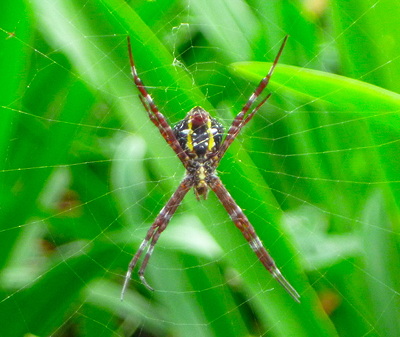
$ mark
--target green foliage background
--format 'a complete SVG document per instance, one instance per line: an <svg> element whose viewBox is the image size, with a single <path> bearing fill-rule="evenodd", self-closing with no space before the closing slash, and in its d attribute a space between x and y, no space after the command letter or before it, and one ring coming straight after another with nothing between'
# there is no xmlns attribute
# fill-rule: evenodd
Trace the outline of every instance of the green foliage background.
<svg viewBox="0 0 400 337"><path fill-rule="evenodd" d="M400 336L399 202L400 68L399 28L400 4L396 0L304 1L179 0L145 1L97 0L17 0L3 3L0 15L0 167L0 302L0 336ZM140 74L171 124L178 121L195 105L201 105L228 125L266 72L286 33L291 37L268 88L274 95L230 149L220 166L221 178L245 212L287 278L301 294L301 304L295 303L265 271L213 195L200 204L189 194L158 245L146 275L156 291L150 294L135 277L123 303L118 299L126 267L151 223L184 174L173 154L148 119L131 81L125 36L130 35L134 55Z"/></svg>

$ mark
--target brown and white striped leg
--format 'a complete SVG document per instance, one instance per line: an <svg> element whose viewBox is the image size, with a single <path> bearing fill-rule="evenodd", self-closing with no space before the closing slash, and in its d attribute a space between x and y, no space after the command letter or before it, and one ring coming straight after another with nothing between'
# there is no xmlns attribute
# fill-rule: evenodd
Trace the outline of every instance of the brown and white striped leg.
<svg viewBox="0 0 400 337"><path fill-rule="evenodd" d="M215 193L237 227L242 233L257 256L264 266L271 274L283 287L291 296L295 301L300 302L300 295L284 277L276 265L273 259L266 250L251 224L242 210L236 203L221 181L217 176L213 176L208 183L210 187Z"/></svg>
<svg viewBox="0 0 400 337"><path fill-rule="evenodd" d="M131 277L132 272L136 266L142 254L147 246L147 251L138 273L142 283L150 290L154 290L147 282L144 276L144 274L146 267L161 233L165 230L171 218L177 209L186 194L193 185L189 178L185 178L180 184L178 188L161 211L148 231L138 250L129 264L121 294L121 301L122 301Z"/></svg>
<svg viewBox="0 0 400 337"><path fill-rule="evenodd" d="M159 111L154 101L151 96L147 91L142 81L139 77L134 63L131 46L130 38L128 35L127 40L131 71L134 82L140 93L140 98L142 103L149 115L151 121L156 125L160 132L163 137L171 147L177 155L184 165L186 167L187 162L189 158L180 145L173 132L171 128L163 114Z"/></svg>
<svg viewBox="0 0 400 337"><path fill-rule="evenodd" d="M233 121L223 142L218 152L218 157L222 158L226 151L240 132L244 125L248 123L254 115L270 96L270 95L263 99L259 105L245 118L246 115L250 108L256 100L261 94L268 84L274 70L278 62L286 43L289 36L287 35L284 40L273 63L273 64L268 73L261 81L253 93L245 104L242 109L237 115Z"/></svg>

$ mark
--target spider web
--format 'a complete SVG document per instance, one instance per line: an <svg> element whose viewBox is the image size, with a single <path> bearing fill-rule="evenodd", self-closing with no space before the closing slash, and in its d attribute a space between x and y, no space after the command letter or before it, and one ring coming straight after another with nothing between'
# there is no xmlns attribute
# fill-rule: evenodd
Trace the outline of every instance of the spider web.
<svg viewBox="0 0 400 337"><path fill-rule="evenodd" d="M289 2L272 4L256 0L247 2L167 1L126 3L118 1L33 1L7 4L0 27L3 67L1 165L2 200L0 237L2 248L0 312L3 320L9 323L0 330L4 336L244 336L248 335L267 336L399 336L399 297L398 165L398 94L344 80L341 91L334 77L332 87L297 73L310 68L339 74L398 92L399 52L395 28L400 5L388 0L328 4L324 1ZM184 176L183 168L147 116L139 100L130 75L126 36L130 34L138 72L158 105L171 124L181 120L189 109L199 104L221 120L227 129L258 83L243 75L236 61L272 61L285 34L291 34L280 63L299 67L287 75L279 65L269 88L274 95L243 130L222 161L218 174L247 216L284 275L301 294L301 305L294 302L268 274L211 192L207 201L197 202L189 192L157 245L145 275L156 291L148 292L134 275L124 301L118 300L128 263L154 219ZM355 98L345 94L356 87L359 106L347 103ZM304 82L301 94L293 90L296 81ZM334 107L325 104L333 97Z"/></svg>

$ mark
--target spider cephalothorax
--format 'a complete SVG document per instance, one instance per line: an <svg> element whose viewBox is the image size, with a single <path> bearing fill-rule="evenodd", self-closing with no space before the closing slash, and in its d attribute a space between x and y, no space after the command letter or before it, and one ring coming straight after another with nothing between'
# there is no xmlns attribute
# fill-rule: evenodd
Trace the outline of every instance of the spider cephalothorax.
<svg viewBox="0 0 400 337"><path fill-rule="evenodd" d="M197 106L190 110L184 119L171 128L166 119L159 110L137 74L132 54L129 36L128 45L131 70L134 82L140 93L140 100L148 113L150 119L158 129L184 166L186 170L186 174L177 189L158 215L148 231L144 239L129 265L121 295L122 299L133 271L143 252L148 248L139 271L139 275L142 282L148 289L152 290L144 276L145 269L160 235L165 229L179 205L188 191L193 187L197 199L206 198L209 188L215 193L237 227L243 234L250 246L264 266L294 299L299 303L300 296L282 274L260 240L251 224L242 210L236 203L216 173L216 169L221 159L238 134L270 96L269 94L250 112L251 107L267 85L284 47L287 39L286 36L269 72L261 81L253 93L233 121L224 139L222 125L206 111L202 108Z"/></svg>

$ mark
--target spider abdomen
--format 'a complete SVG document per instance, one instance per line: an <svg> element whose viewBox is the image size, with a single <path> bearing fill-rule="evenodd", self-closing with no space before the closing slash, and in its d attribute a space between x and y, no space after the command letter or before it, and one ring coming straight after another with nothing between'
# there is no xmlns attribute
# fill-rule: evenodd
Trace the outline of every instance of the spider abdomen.
<svg viewBox="0 0 400 337"><path fill-rule="evenodd" d="M185 118L174 126L173 131L179 143L184 151L192 158L204 158L207 154L215 152L219 148L222 141L223 127L216 119L211 117L208 112L201 107L197 106L190 110Z"/></svg>

